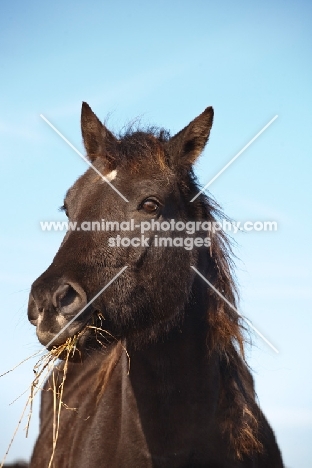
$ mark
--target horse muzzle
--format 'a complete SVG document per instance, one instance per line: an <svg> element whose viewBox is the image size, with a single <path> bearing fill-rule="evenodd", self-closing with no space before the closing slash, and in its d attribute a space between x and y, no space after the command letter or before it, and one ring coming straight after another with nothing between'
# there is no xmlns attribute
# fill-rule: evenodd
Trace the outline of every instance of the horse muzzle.
<svg viewBox="0 0 312 468"><path fill-rule="evenodd" d="M28 318L31 323L36 326L36 331L39 341L49 349L64 343L66 339L72 336L81 330L90 317L90 311L86 309L87 301L87 296L84 290L78 283L71 281L58 280L56 285L49 285L40 278L33 283L30 293L28 308Z"/></svg>

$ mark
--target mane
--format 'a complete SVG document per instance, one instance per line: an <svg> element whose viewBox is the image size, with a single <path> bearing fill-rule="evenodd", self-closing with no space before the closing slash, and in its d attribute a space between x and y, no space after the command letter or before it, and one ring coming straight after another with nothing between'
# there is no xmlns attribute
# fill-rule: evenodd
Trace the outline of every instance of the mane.
<svg viewBox="0 0 312 468"><path fill-rule="evenodd" d="M228 437L238 459L242 459L244 455L250 456L255 453L263 451L263 447L258 438L259 432L258 422L260 411L255 402L255 396L254 383L245 356L244 348L247 341L246 336L247 330L243 323L242 317L208 286L209 308L207 313L208 327L207 343L210 353L216 353L219 359L222 379L220 402L220 425L224 436ZM232 242L228 235L222 230L210 233L211 237L211 246L209 254L208 280L229 302L236 310L239 297L233 259ZM217 203L211 198L202 194L198 197L197 208L205 213L205 218L210 222L229 220L223 213ZM191 185L198 193L198 186L191 172Z"/></svg>
<svg viewBox="0 0 312 468"><path fill-rule="evenodd" d="M152 166L156 166L161 170L163 170L168 162L163 146L170 138L170 134L167 130L155 126L141 127L139 121L134 121L120 133L116 137L118 141L118 152L120 160L118 162L119 165L127 165L131 172L138 172L142 163L147 160ZM115 153L116 148L111 148L111 153Z"/></svg>

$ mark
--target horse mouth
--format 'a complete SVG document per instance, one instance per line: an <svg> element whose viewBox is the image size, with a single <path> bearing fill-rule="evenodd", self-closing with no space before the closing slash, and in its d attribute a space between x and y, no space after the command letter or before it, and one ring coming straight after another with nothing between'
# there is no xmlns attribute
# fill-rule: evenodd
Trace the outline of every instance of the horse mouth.
<svg viewBox="0 0 312 468"><path fill-rule="evenodd" d="M106 347L113 339L112 335L106 330L105 323L105 318L100 310L93 311L91 317L90 315L83 320L75 321L67 325L65 324L61 330L56 333L50 333L52 332L43 330L38 323L36 332L38 339L42 345L46 347L48 351L54 350L55 351L59 348L63 348L71 354L73 355L78 353L81 354L85 348L89 349L96 347Z"/></svg>

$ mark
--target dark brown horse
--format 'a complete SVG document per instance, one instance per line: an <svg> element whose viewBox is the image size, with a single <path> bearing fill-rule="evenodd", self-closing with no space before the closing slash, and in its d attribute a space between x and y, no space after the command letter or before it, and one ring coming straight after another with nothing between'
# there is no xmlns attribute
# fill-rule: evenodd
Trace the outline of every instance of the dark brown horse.
<svg viewBox="0 0 312 468"><path fill-rule="evenodd" d="M273 432L256 402L253 380L244 359L243 348L243 328L238 314L195 273L193 266L234 306L237 300L231 265L229 244L223 231L207 232L202 223L215 221L220 215L218 207L203 194L191 202L198 190L192 167L207 142L213 119L213 108L208 108L173 138L164 130L129 131L116 138L97 118L85 102L82 107L82 133L88 159L93 165L68 191L63 205L67 216L78 228L68 231L51 265L32 285L28 313L29 319L36 327L39 341L50 348L64 343L68 337L79 334L77 349L68 367L64 389L58 439L53 462L54 468L179 468L193 467L226 468L283 468L283 463ZM50 390L52 380L61 383L64 366L57 366L48 380L42 395L40 432L30 464L32 468L48 468L52 450L53 394ZM132 222L133 229L113 232L107 229L86 230L94 221ZM156 225L161 223L161 233L151 228L141 238L140 227ZM87 305L126 265L127 267L92 303ZM190 221L198 223L196 231L180 229ZM171 221L178 223L172 230ZM99 174L106 176L109 185ZM82 313L71 321L83 309Z"/></svg>
<svg viewBox="0 0 312 468"><path fill-rule="evenodd" d="M18 461L20 462L15 462L11 464L10 463L8 464L3 465L3 468L28 468L29 466L26 462L22 461Z"/></svg>

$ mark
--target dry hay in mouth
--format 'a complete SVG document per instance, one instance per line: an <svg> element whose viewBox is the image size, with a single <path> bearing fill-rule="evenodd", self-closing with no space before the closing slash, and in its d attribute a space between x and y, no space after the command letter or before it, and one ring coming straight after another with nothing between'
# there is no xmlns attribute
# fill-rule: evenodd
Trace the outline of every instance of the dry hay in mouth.
<svg viewBox="0 0 312 468"><path fill-rule="evenodd" d="M63 344L54 347L42 356L38 360L33 368L34 378L29 388L14 400L11 405L29 390L29 395L19 420L4 457L0 465L0 468L2 468L21 424L24 419L27 408L28 412L26 427L26 438L28 435L33 409L33 401L39 391L43 390L44 384L50 375L52 377L53 407L53 435L52 452L49 463L47 468L52 468L59 432L61 411L62 407L67 410L72 410L77 411L77 408L69 408L63 401L64 386L68 369L68 364L70 359L76 352L80 353L77 345L80 338L87 330L91 330L97 343L106 348L112 341L119 341L115 337L102 327L104 318L101 312L97 311L91 319L83 329L73 336L68 338ZM56 380L54 370L58 370L57 363L61 358L63 362L62 369L62 378L60 384ZM1 377L13 371L22 364L34 357L42 353L42 350L25 359L13 368L1 375ZM128 357L130 365L130 359L126 349L122 346Z"/></svg>
<svg viewBox="0 0 312 468"><path fill-rule="evenodd" d="M76 351L76 347L80 334L79 334L69 338L60 346L54 347L40 358L35 365L33 369L35 376L31 384L29 389L24 392L11 403L12 404L29 390L29 395L15 430L0 466L2 468L13 443L16 435L24 418L27 408L29 409L25 428L26 432L26 437L28 437L29 428L33 410L33 401L39 391L43 389L43 385L50 374L52 374L53 378L53 439L52 454L47 468L51 468L54 456L56 444L58 436L61 408L63 404L62 401L64 385L68 368L69 357ZM65 356L62 381L58 387L55 381L54 370L57 362L61 356ZM1 376L1 377L14 370L23 363L42 352L41 351L24 360L12 369Z"/></svg>

